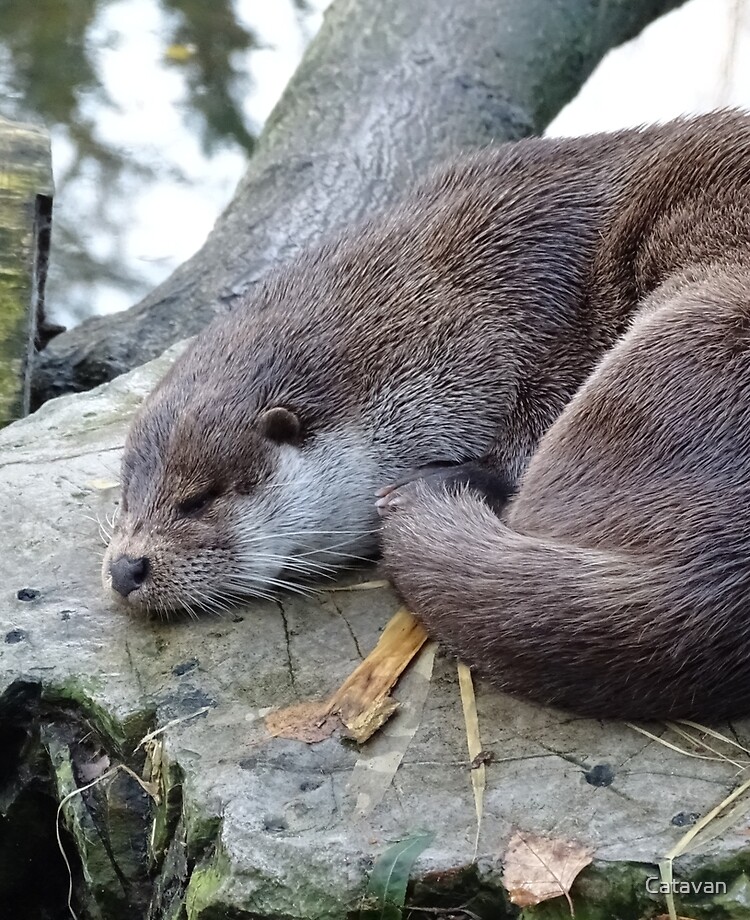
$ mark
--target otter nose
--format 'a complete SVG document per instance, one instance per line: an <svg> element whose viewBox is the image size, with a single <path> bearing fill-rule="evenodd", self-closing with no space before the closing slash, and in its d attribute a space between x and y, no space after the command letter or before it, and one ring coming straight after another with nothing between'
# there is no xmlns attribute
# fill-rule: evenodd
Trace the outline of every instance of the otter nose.
<svg viewBox="0 0 750 920"><path fill-rule="evenodd" d="M142 585L149 573L149 561L147 557L133 558L123 555L111 562L109 568L113 588L121 595L125 597Z"/></svg>

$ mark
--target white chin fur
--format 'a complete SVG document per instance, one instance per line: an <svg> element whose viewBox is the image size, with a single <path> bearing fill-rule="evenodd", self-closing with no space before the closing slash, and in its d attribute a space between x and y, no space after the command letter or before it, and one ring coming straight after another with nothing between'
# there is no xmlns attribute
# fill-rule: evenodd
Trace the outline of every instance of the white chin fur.
<svg viewBox="0 0 750 920"><path fill-rule="evenodd" d="M237 554L242 572L238 580L244 581L248 592L272 593L285 587L287 583L326 575L360 557L372 555L377 545L378 518L373 491L383 483L383 472L374 455L372 445L355 432L320 435L307 447L301 448L285 445L276 448L278 464L272 476L241 503L236 521Z"/></svg>

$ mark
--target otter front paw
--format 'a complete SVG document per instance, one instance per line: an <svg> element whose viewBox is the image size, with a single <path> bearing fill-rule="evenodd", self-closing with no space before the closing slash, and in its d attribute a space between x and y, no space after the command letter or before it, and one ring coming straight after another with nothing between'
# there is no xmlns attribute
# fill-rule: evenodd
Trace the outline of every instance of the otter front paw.
<svg viewBox="0 0 750 920"><path fill-rule="evenodd" d="M414 495L418 483L423 483L428 487L434 489L447 488L461 467L435 464L416 469L396 481L385 486L376 492L376 504L379 514L383 517L390 511L397 509L403 509Z"/></svg>
<svg viewBox="0 0 750 920"><path fill-rule="evenodd" d="M430 489L455 493L464 488L480 496L498 515L512 496L514 489L507 478L500 473L477 464L468 463L454 466L430 466L419 469L397 481L384 487L377 492L376 506L381 517L394 510L404 510L411 502L415 494L417 484L422 483Z"/></svg>

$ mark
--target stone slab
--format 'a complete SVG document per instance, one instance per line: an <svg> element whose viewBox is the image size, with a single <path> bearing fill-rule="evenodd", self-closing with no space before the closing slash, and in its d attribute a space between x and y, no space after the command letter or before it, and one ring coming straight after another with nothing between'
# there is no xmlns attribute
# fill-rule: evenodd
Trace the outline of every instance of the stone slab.
<svg viewBox="0 0 750 920"><path fill-rule="evenodd" d="M95 732L112 763L130 754L145 725L163 726L165 796L150 812L162 829L155 835L144 825L155 875L150 917L343 919L355 915L373 862L390 844L421 831L435 836L413 868L418 891L444 887L460 876L462 903L491 904L481 916L508 916L500 882L502 856L513 829L579 840L595 849L595 860L573 890L579 917L636 917L663 912L663 902L645 893L645 878L685 832L676 815L704 815L740 782L736 766L682 755L624 725L588 721L503 696L477 684L482 747L491 752L477 864L473 866L476 816L455 663L427 649L395 690L403 708L381 733L360 749L336 738L312 746L268 737L262 718L267 709L329 695L371 648L399 602L388 590L322 591L318 597L248 605L232 615L168 624L149 622L113 609L101 591L99 569L103 547L98 524L114 512L121 445L132 413L179 349L88 394L62 397L0 433L0 719L24 720L14 701L37 687L45 704L41 718L57 732L80 717ZM676 865L684 877L726 878L730 889L722 916L750 917L747 906L748 818ZM79 896L92 917L104 902L84 873L77 883ZM716 904L689 900L690 917L717 917ZM567 916L567 902L560 900L523 916ZM750 725L718 726L750 747ZM592 785L592 768L603 765L609 785ZM70 750L80 759L88 731ZM113 908L102 917L142 915ZM401 761L391 782L388 770Z"/></svg>

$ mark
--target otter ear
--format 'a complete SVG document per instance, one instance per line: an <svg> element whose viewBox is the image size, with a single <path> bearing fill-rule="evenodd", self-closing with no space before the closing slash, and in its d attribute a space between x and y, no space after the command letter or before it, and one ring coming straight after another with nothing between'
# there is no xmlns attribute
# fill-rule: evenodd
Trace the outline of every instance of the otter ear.
<svg viewBox="0 0 750 920"><path fill-rule="evenodd" d="M301 429L301 424L298 416L290 410L280 406L265 410L259 417L259 428L262 434L273 442L281 444L293 444L299 441Z"/></svg>

